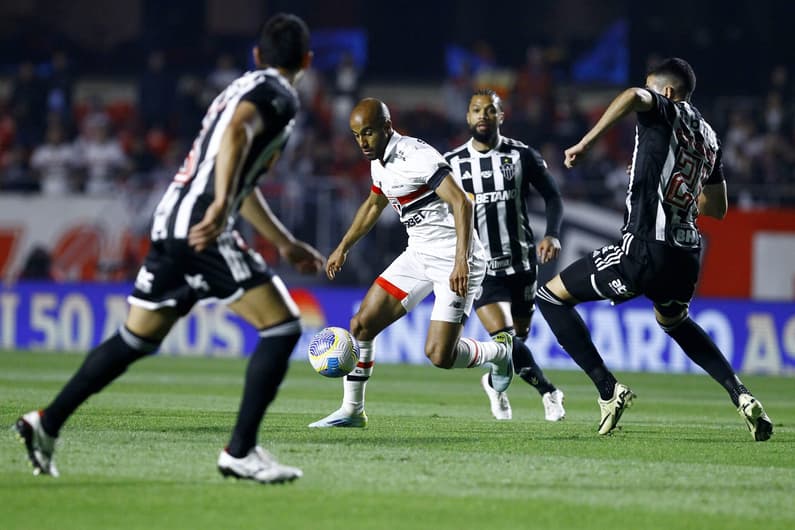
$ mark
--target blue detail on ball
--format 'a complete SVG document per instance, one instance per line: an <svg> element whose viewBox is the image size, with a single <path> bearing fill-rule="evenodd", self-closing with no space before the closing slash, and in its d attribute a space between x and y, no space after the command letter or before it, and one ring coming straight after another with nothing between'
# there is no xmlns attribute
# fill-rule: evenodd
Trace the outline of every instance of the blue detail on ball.
<svg viewBox="0 0 795 530"><path fill-rule="evenodd" d="M343 377L353 369L358 359L358 346L347 330L332 327L323 329L314 336L308 348L309 358L315 370L323 376L335 378ZM353 355L346 355L348 348L353 350ZM342 360L338 357L342 353Z"/></svg>

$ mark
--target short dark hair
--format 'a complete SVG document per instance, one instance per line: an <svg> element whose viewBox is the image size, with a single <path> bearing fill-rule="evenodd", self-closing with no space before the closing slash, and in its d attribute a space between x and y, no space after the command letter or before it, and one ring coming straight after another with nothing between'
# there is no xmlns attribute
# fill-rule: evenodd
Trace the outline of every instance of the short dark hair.
<svg viewBox="0 0 795 530"><path fill-rule="evenodd" d="M258 45L261 61L270 66L279 67L291 71L298 71L301 67L304 56L309 50L309 30L305 22L299 17L293 14L279 13L268 19L263 25L260 31Z"/></svg>
<svg viewBox="0 0 795 530"><path fill-rule="evenodd" d="M672 57L664 60L660 63L650 68L647 75L666 76L672 77L680 85L674 88L684 100L689 100L696 86L696 76L693 69L689 63L683 59L676 57Z"/></svg>
<svg viewBox="0 0 795 530"><path fill-rule="evenodd" d="M480 96L486 96L492 98L495 105L502 112L502 102L500 96L493 89L487 88L481 88L474 91L471 97Z"/></svg>

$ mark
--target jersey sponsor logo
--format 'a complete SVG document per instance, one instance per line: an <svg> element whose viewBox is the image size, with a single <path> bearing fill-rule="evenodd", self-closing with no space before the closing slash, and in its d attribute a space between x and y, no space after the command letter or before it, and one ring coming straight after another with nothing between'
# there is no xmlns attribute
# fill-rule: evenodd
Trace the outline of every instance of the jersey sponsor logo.
<svg viewBox="0 0 795 530"><path fill-rule="evenodd" d="M475 197L475 204L486 204L503 201L511 200L517 197L517 189L511 189L509 190L504 190L498 191L477 193Z"/></svg>
<svg viewBox="0 0 795 530"><path fill-rule="evenodd" d="M489 170L484 170L486 171L481 171L480 176L483 179L487 179L492 178L493 174L493 171Z"/></svg>
<svg viewBox="0 0 795 530"><path fill-rule="evenodd" d="M421 211L418 211L411 216L401 221L406 228L410 228L416 226L420 224L425 220L429 213Z"/></svg>
<svg viewBox="0 0 795 530"><path fill-rule="evenodd" d="M698 244L699 240L699 233L695 227L686 225L673 225L671 228L673 239L677 244L685 246L692 246Z"/></svg>
<svg viewBox="0 0 795 530"><path fill-rule="evenodd" d="M488 269L492 271L502 270L507 268L511 266L512 259L511 255L504 255L502 256L496 257L489 260L488 265Z"/></svg>
<svg viewBox="0 0 795 530"><path fill-rule="evenodd" d="M508 180L512 180L515 176L516 172L516 167L513 161L510 157L502 157L501 162L500 170L502 174L504 179Z"/></svg>
<svg viewBox="0 0 795 530"><path fill-rule="evenodd" d="M135 288L147 294L151 293L154 278L154 274L148 271L144 265L139 270L136 277L135 282Z"/></svg>

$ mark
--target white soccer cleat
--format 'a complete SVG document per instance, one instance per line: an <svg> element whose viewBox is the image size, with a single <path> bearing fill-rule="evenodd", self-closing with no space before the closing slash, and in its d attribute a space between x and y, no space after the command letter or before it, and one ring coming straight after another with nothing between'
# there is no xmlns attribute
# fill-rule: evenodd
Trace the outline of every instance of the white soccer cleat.
<svg viewBox="0 0 795 530"><path fill-rule="evenodd" d="M311 428L349 427L358 428L362 428L366 426L368 422L368 418L364 410L354 413L350 413L341 408L322 419L307 425Z"/></svg>
<svg viewBox="0 0 795 530"><path fill-rule="evenodd" d="M506 350L500 359L491 362L491 378L492 388L498 392L505 392L510 385L514 372L512 357L513 357L513 336L507 332L500 332L493 337L493 341L505 347Z"/></svg>
<svg viewBox="0 0 795 530"><path fill-rule="evenodd" d="M491 411L495 419L500 420L512 420L512 409L506 392L498 392L493 389L489 383L489 372L483 374L481 381L481 385L489 399L490 403Z"/></svg>
<svg viewBox="0 0 795 530"><path fill-rule="evenodd" d="M543 394L542 401L544 408L546 421L555 422L565 419L565 410L563 406L565 397L563 392L557 388L555 391Z"/></svg>
<svg viewBox="0 0 795 530"><path fill-rule="evenodd" d="M252 480L263 484L288 482L304 476L299 468L279 464L269 452L259 446L254 446L244 458L236 458L230 455L225 449L221 451L217 464L219 472L225 477L231 476L240 479Z"/></svg>
<svg viewBox="0 0 795 530"><path fill-rule="evenodd" d="M739 403L738 412L745 422L755 441L766 441L773 435L773 425L770 419L765 412L761 403L751 395L746 393L739 396Z"/></svg>
<svg viewBox="0 0 795 530"><path fill-rule="evenodd" d="M613 397L607 401L600 399L597 400L601 410L601 418L598 431L600 435L605 435L610 433L616 426L622 415L624 410L632 406L633 401L636 396L628 387L620 383L615 383Z"/></svg>
<svg viewBox="0 0 795 530"><path fill-rule="evenodd" d="M38 475L43 474L58 477L59 473L55 465L53 455L57 438L48 435L41 426L40 411L32 411L25 414L18 419L13 427L21 441L25 444L29 459L33 467L33 474Z"/></svg>

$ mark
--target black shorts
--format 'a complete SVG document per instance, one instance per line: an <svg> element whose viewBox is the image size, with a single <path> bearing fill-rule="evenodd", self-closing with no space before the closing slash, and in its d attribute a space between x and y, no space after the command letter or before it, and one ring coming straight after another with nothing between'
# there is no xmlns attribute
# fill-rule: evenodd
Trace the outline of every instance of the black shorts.
<svg viewBox="0 0 795 530"><path fill-rule="evenodd" d="M530 317L534 310L534 300L536 292L536 268L531 270L504 276L491 276L487 274L481 285L482 291L479 297L475 299L473 306L476 310L486 305L499 302L510 302L512 317Z"/></svg>
<svg viewBox="0 0 795 530"><path fill-rule="evenodd" d="M700 250L679 249L663 244L640 240L631 234L625 234L622 242L604 247L573 263L560 273L561 279L568 292L579 301L606 299L619 303L644 294L664 314L676 315L688 306L694 294L700 268Z"/></svg>
<svg viewBox="0 0 795 530"><path fill-rule="evenodd" d="M129 303L143 308L153 310L165 307L174 307L180 315L186 315L197 301L205 299L229 303L237 299L248 289L271 282L274 274L261 256L247 246L240 235L235 232L225 232L211 245L201 252L196 252L189 247L186 239L167 239L153 242L142 266L137 275L133 292L128 298Z"/></svg>

